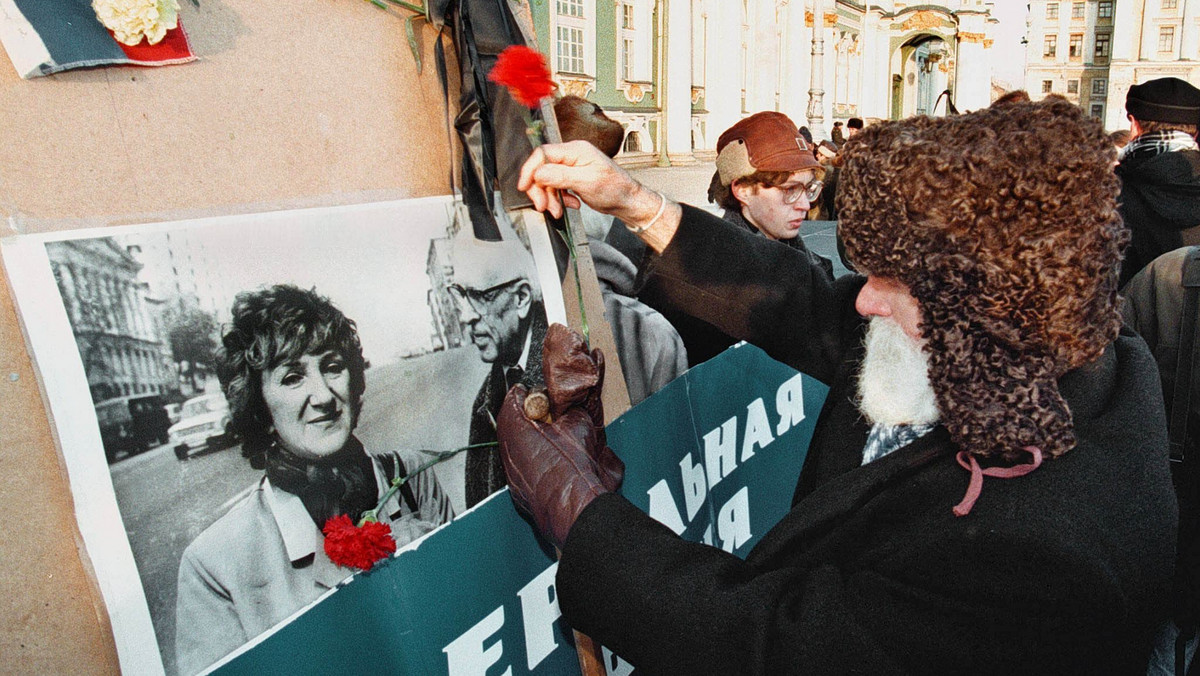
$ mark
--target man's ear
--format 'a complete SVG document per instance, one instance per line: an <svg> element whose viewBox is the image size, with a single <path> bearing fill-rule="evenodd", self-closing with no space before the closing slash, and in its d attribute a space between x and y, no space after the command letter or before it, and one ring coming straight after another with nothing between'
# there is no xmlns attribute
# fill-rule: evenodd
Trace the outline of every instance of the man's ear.
<svg viewBox="0 0 1200 676"><path fill-rule="evenodd" d="M514 305L517 310L519 318L523 319L527 317L531 309L533 301L532 285L527 281L523 280L516 285L513 297L513 301Z"/></svg>
<svg viewBox="0 0 1200 676"><path fill-rule="evenodd" d="M1130 130L1131 136L1131 140L1140 136L1143 132L1141 126L1136 118L1131 115L1127 115L1131 126Z"/></svg>
<svg viewBox="0 0 1200 676"><path fill-rule="evenodd" d="M731 183L730 188L732 194L742 206L746 206L748 197L757 192L757 186L746 184L739 180L736 180Z"/></svg>

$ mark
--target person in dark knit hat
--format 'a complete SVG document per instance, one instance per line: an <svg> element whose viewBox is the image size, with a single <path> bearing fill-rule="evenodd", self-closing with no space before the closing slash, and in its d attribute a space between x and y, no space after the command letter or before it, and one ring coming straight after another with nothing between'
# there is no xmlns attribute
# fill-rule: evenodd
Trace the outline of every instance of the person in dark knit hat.
<svg viewBox="0 0 1200 676"><path fill-rule="evenodd" d="M603 155L581 144L542 146L524 164L519 182L537 208L557 213L578 199L622 219L654 250L641 274L675 306L715 324L829 386L789 512L749 551L730 552L682 540L614 492L620 470L595 429L595 411L569 406L581 393L550 389L561 409L550 424L525 419L522 388L510 390L498 420L498 434L514 500L561 551L555 587L565 620L648 674L1144 674L1152 630L1167 612L1177 516L1168 468L1166 428L1156 366L1143 340L1120 332L1115 268L1128 237L1116 209L1115 151L1100 123L1066 100L1048 99L939 118L921 117L874 124L845 145L838 197L841 236L858 273L831 279L808 262L688 205L666 205ZM546 363L587 363L581 349L547 349Z"/></svg>
<svg viewBox="0 0 1200 676"><path fill-rule="evenodd" d="M1130 87L1126 101L1126 109L1131 125L1131 140L1122 151L1115 171L1123 183L1119 200L1121 214L1133 236L1121 269L1119 283L1122 287L1140 270L1160 255L1184 245L1200 244L1200 151L1196 139L1200 117L1200 90L1177 77L1156 79Z"/></svg>

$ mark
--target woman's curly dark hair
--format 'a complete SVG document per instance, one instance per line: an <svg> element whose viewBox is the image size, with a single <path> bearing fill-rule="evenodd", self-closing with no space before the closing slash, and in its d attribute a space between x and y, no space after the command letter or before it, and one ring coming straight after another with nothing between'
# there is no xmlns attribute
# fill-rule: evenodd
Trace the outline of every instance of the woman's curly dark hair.
<svg viewBox="0 0 1200 676"><path fill-rule="evenodd" d="M1052 458L1075 446L1072 416L1056 385L1066 371L1095 360L1118 333L1117 270L1128 236L1115 205L1120 186L1112 168L1116 152L1099 121L1088 118L1078 106L1054 97L1035 103L1015 103L948 118L919 117L871 126L846 144L838 195L839 227L848 255L859 270L904 282L922 307L921 329L930 358L930 375L946 427L960 447L978 455L1017 459L1023 446L1036 446Z"/></svg>
<svg viewBox="0 0 1200 676"><path fill-rule="evenodd" d="M262 374L285 362L310 354L317 354L332 350L344 359L350 375L350 402L352 421L356 423L365 387L366 365L355 324L325 298L312 290L304 290L292 285L281 284L254 291L238 293L232 307L232 322L224 333L217 357L217 373L230 408L231 421L243 440L243 452L257 467L271 445L272 420L262 393Z"/></svg>

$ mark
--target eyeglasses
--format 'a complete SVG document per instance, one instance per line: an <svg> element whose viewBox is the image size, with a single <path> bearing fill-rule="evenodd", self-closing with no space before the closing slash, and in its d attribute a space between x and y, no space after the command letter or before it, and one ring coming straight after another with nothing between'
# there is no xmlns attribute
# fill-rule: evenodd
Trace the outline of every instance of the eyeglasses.
<svg viewBox="0 0 1200 676"><path fill-rule="evenodd" d="M494 305L501 296L502 292L522 280L517 279L481 290L467 288L457 283L448 285L447 290L456 303L463 305L469 305L475 312L480 313Z"/></svg>
<svg viewBox="0 0 1200 676"><path fill-rule="evenodd" d="M821 193L823 186L823 182L819 180L815 180L809 183L795 186L789 189L783 189L783 200L785 204L795 204L803 194L809 202L815 201Z"/></svg>

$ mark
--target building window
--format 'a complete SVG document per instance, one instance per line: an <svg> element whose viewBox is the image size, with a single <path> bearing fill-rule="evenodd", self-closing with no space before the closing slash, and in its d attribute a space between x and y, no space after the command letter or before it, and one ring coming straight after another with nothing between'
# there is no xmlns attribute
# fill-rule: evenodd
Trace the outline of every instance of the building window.
<svg viewBox="0 0 1200 676"><path fill-rule="evenodd" d="M575 27L559 25L557 29L557 70L561 72L584 73L584 37L582 29Z"/></svg>
<svg viewBox="0 0 1200 676"><path fill-rule="evenodd" d="M1167 10L1172 10L1177 8L1177 0L1162 0L1162 9Z"/></svg>
<svg viewBox="0 0 1200 676"><path fill-rule="evenodd" d="M1092 104L1090 109L1091 111L1091 116L1098 119L1103 119L1104 109L1103 104Z"/></svg>
<svg viewBox="0 0 1200 676"><path fill-rule="evenodd" d="M553 47L554 65L557 72L578 75L594 75L595 63L595 34L594 17L587 16L584 0L555 0L552 6L557 10L551 13L551 31L554 41Z"/></svg>
<svg viewBox="0 0 1200 676"><path fill-rule="evenodd" d="M1078 95L1079 89L1079 81L1072 79L1067 82L1067 93L1073 95Z"/></svg>
<svg viewBox="0 0 1200 676"><path fill-rule="evenodd" d="M1082 48L1083 34L1071 34L1069 40L1069 56L1073 59L1079 59L1082 55Z"/></svg>
<svg viewBox="0 0 1200 676"><path fill-rule="evenodd" d="M1094 79L1092 82L1092 96L1105 96L1107 93L1107 79Z"/></svg>
<svg viewBox="0 0 1200 676"><path fill-rule="evenodd" d="M617 67L617 77L627 82L648 82L651 78L652 48L652 36L647 27L651 25L651 4L645 0L627 0L618 5L617 14L616 48L618 60ZM694 45L694 52L703 52L703 45ZM696 57L693 53L693 65Z"/></svg>
<svg viewBox="0 0 1200 676"><path fill-rule="evenodd" d="M1055 2L1047 3L1046 8L1046 19L1058 19L1059 13L1059 3Z"/></svg>
<svg viewBox="0 0 1200 676"><path fill-rule="evenodd" d="M1045 35L1044 40L1043 56L1046 58L1052 58L1056 56L1056 46L1057 36L1053 35Z"/></svg>
<svg viewBox="0 0 1200 676"><path fill-rule="evenodd" d="M1047 94L1052 92L1052 80L1042 80L1042 93Z"/></svg>
<svg viewBox="0 0 1200 676"><path fill-rule="evenodd" d="M1095 50L1094 55L1098 58L1105 58L1109 57L1111 34L1096 34Z"/></svg>
<svg viewBox="0 0 1200 676"><path fill-rule="evenodd" d="M627 81L631 81L635 79L634 72L634 61L635 57L634 46L634 41L628 38L622 39L622 54L621 54L623 69L623 79Z"/></svg>
<svg viewBox="0 0 1200 676"><path fill-rule="evenodd" d="M1097 17L1103 19L1111 19L1113 12L1113 0L1101 0L1098 4Z"/></svg>
<svg viewBox="0 0 1200 676"><path fill-rule="evenodd" d="M1073 2L1072 6L1072 10L1071 19L1083 19L1085 16L1085 2Z"/></svg>
<svg viewBox="0 0 1200 676"><path fill-rule="evenodd" d="M560 17L565 17L584 18L584 13L583 0L557 0L557 12Z"/></svg>
<svg viewBox="0 0 1200 676"><path fill-rule="evenodd" d="M1158 52L1172 52L1174 44L1174 26L1162 26L1159 28L1158 45Z"/></svg>

